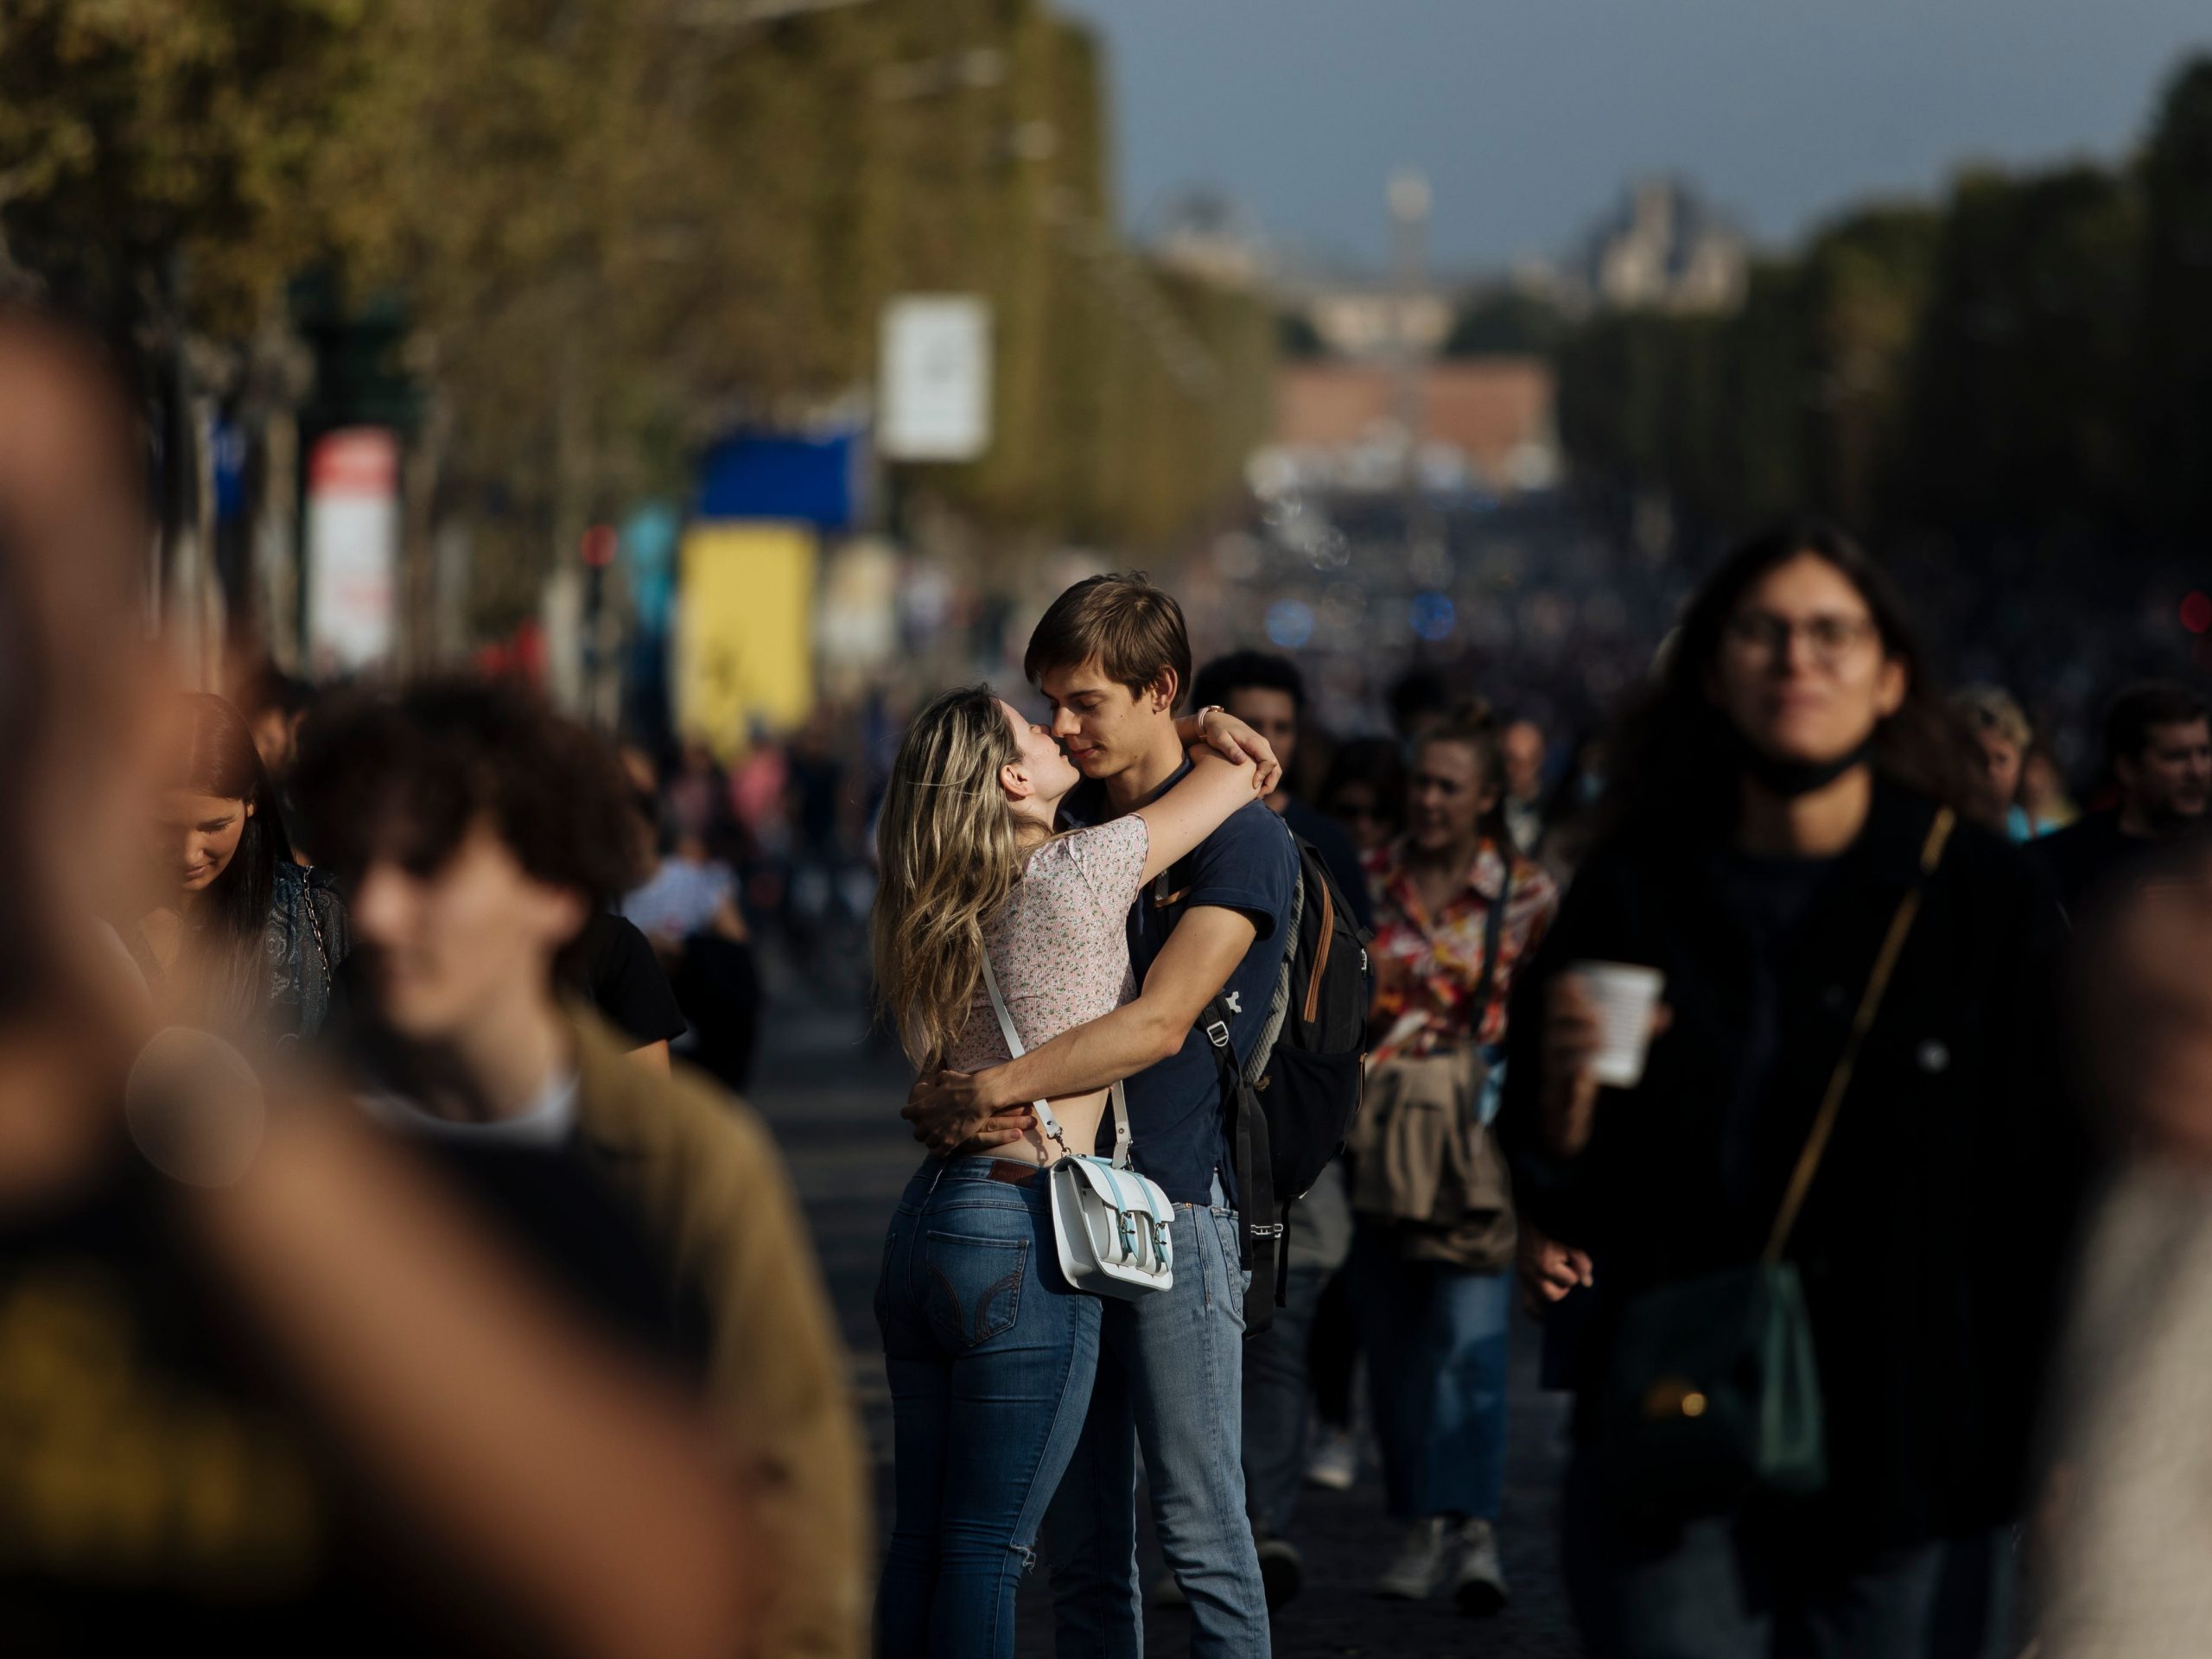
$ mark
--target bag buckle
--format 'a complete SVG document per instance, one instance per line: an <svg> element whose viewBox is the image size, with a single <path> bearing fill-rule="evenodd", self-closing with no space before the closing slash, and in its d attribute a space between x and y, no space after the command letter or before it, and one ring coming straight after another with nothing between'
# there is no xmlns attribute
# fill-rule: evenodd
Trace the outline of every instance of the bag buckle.
<svg viewBox="0 0 2212 1659"><path fill-rule="evenodd" d="M1255 1224L1248 1229L1250 1236L1256 1238L1274 1238L1281 1236L1286 1231L1286 1224L1279 1223L1271 1224Z"/></svg>
<svg viewBox="0 0 2212 1659"><path fill-rule="evenodd" d="M1209 1022L1203 1029L1212 1045L1217 1048L1227 1048L1231 1037L1226 1023L1217 1019Z"/></svg>
<svg viewBox="0 0 2212 1659"><path fill-rule="evenodd" d="M1138 1245L1132 1227L1132 1217L1127 1210L1116 1210L1116 1218L1125 1261L1134 1262L1138 1256Z"/></svg>

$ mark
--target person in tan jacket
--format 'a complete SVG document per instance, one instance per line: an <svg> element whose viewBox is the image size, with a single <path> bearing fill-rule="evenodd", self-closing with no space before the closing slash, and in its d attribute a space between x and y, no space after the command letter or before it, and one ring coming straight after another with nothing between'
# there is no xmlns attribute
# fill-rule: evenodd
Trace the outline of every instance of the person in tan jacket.
<svg viewBox="0 0 2212 1659"><path fill-rule="evenodd" d="M627 1055L628 1042L585 1005L561 1001L556 969L590 916L632 877L627 796L613 758L595 737L514 688L457 681L365 696L317 721L298 763L297 795L321 850L353 896L357 939L345 1033L355 1064L378 1085L365 1098L371 1112L446 1154L465 1185L589 1305L690 1379L760 1521L767 1560L751 1565L772 1587L754 1653L766 1659L857 1659L866 1643L868 1537L861 1446L844 1355L789 1179L766 1128L751 1110L696 1074L650 1070ZM588 1226L601 1198L619 1226Z"/></svg>

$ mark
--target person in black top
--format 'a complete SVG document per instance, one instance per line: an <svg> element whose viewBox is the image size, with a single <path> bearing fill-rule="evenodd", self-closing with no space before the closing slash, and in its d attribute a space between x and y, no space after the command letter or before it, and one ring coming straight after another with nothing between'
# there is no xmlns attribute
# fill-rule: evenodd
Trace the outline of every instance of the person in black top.
<svg viewBox="0 0 2212 1659"><path fill-rule="evenodd" d="M2094 897L2098 888L2123 877L2161 846L2203 828L2212 800L2212 723L2205 701L2188 687L2168 682L2145 682L2122 691L2107 710L2104 731L2106 763L2121 796L2118 807L2088 815L2032 844L2052 874L2070 915Z"/></svg>
<svg viewBox="0 0 2212 1659"><path fill-rule="evenodd" d="M1296 665L1287 658L1254 651L1240 651L1210 661L1196 672L1192 696L1195 708L1217 707L1254 728L1273 746L1282 769L1282 784L1267 801L1295 833L1313 846L1344 896L1362 929L1372 928L1372 905L1358 854L1342 826L1295 795L1291 782L1306 706L1303 680Z"/></svg>
<svg viewBox="0 0 2212 1659"><path fill-rule="evenodd" d="M99 343L50 314L0 298L0 1630L10 1657L180 1649L230 1656L476 1651L689 1656L747 1649L753 1622L728 1564L752 1560L751 1498L733 1490L692 1413L499 1249L426 1172L270 1058L256 1090L236 1050L174 1027L156 1033L97 916L132 914L143 899L147 833L169 774L164 665L144 626L146 454L137 400Z"/></svg>
<svg viewBox="0 0 2212 1659"><path fill-rule="evenodd" d="M578 941L562 965L569 988L585 995L603 1016L631 1040L631 1054L639 1063L664 1072L670 1069L670 1044L686 1031L687 1023L668 976L645 934L632 923L612 911L594 911Z"/></svg>
<svg viewBox="0 0 2212 1659"><path fill-rule="evenodd" d="M2022 852L1970 823L1934 836L1957 754L1894 590L1840 531L1798 522L1745 544L1692 601L1661 683L1614 750L1623 766L1606 826L1516 997L1500 1130L1514 1162L1516 1202L1546 1252L1531 1277L1546 1300L1585 1282L1593 1297L1577 1357L1576 1445L1566 1506L1570 1597L1592 1655L1976 1659L1995 1648L2008 1607L2006 1524L2020 1513L2031 1421L2079 1187L2088 1158L2062 1091L2053 967L2063 935L2055 894ZM1802 1278L1825 1408L1826 1490L1808 1497L1758 1497L1664 1515L1633 1506L1618 1476L1628 1465L1599 1404L1638 1378L1612 1375L1622 1313L1641 1294L1758 1262L1893 920L1932 846L1940 850L1787 1252ZM1643 963L1663 973L1665 1007L1637 1086L1601 1090L1592 1071L1599 1027L1580 963Z"/></svg>

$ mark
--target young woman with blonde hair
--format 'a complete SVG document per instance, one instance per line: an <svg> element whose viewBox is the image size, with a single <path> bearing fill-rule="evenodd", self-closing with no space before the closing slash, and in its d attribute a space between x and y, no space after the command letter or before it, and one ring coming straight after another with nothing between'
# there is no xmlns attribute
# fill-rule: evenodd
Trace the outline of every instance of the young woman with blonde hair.
<svg viewBox="0 0 2212 1659"><path fill-rule="evenodd" d="M1093 827L1056 834L1060 803L1082 780L1048 731L979 686L940 695L910 726L893 769L878 831L881 881L873 925L880 1005L917 1066L975 1071L1010 1058L984 982L985 954L1017 1032L1029 1049L1112 1011L1133 996L1125 921L1138 892L1273 784L1274 765L1210 752L1266 747L1215 709L1185 725L1193 764L1146 807ZM929 1158L907 1186L890 1226L875 1301L894 1405L896 1516L877 1607L879 1649L886 1656L1011 1655L1016 1581L1084 1423L1098 1355L1100 1301L1068 1286L1058 1270L1043 1167L1056 1155L1029 1116L1018 1139L995 1146L983 1135L946 1159ZM1073 1151L1091 1151L1108 1095L1104 1090L1051 1103Z"/></svg>

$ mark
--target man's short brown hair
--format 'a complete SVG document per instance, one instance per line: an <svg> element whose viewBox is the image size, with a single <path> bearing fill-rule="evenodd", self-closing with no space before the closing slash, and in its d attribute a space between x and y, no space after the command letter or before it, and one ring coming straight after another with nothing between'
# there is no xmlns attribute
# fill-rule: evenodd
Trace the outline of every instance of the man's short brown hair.
<svg viewBox="0 0 2212 1659"><path fill-rule="evenodd" d="M1054 601L1032 633L1024 660L1025 676L1038 685L1046 673L1096 661L1106 676L1140 696L1169 671L1174 676L1170 712L1180 704L1192 683L1192 656L1184 615L1177 601L1140 573L1101 575L1072 585Z"/></svg>

